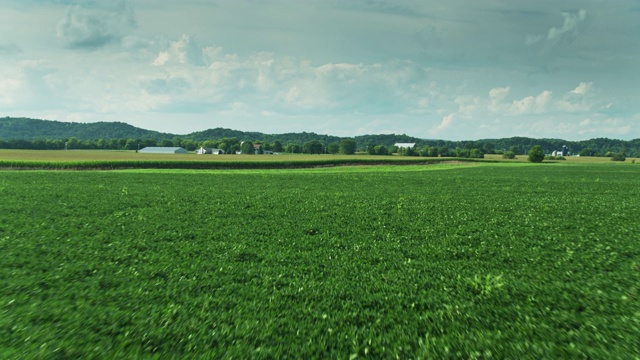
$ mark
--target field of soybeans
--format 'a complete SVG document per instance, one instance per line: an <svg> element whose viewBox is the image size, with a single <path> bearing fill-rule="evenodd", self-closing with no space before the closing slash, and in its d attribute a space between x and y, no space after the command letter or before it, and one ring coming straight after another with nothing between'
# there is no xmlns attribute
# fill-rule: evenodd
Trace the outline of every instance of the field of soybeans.
<svg viewBox="0 0 640 360"><path fill-rule="evenodd" d="M464 163L402 166L349 166L303 169L231 170L0 171L0 359L153 358L263 358L267 359L354 358L442 359L447 358L530 358L639 359L640 350L640 165L610 163L594 164Z"/></svg>

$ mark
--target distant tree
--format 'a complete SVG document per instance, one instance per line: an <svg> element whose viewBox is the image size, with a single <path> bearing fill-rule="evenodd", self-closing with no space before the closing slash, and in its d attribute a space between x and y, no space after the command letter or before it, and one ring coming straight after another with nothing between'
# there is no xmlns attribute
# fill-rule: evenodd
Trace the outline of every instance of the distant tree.
<svg viewBox="0 0 640 360"><path fill-rule="evenodd" d="M374 151L376 155L389 155L389 153L387 147L383 145L378 145L374 147Z"/></svg>
<svg viewBox="0 0 640 360"><path fill-rule="evenodd" d="M126 150L137 150L140 143L140 140L136 139L127 139L124 148ZM71 146L68 141L67 148L69 148L70 150Z"/></svg>
<svg viewBox="0 0 640 360"><path fill-rule="evenodd" d="M302 150L304 153L311 154L322 154L324 151L324 147L322 143L320 141L316 140L312 140L308 142L307 142L303 145Z"/></svg>
<svg viewBox="0 0 640 360"><path fill-rule="evenodd" d="M614 154L613 155L611 158L612 161L619 161L623 162L626 161L626 150L623 149L622 151Z"/></svg>
<svg viewBox="0 0 640 360"><path fill-rule="evenodd" d="M464 144L463 149L465 149L471 151L471 150L479 147L477 143L474 141L469 141Z"/></svg>
<svg viewBox="0 0 640 360"><path fill-rule="evenodd" d="M469 158L470 154L470 150L469 149L465 149L458 147L456 147L456 149L454 151L455 156L461 158Z"/></svg>
<svg viewBox="0 0 640 360"><path fill-rule="evenodd" d="M579 151L579 155L582 156L595 156L596 154L596 152L590 148L588 147L586 148L584 148Z"/></svg>
<svg viewBox="0 0 640 360"><path fill-rule="evenodd" d="M198 148L198 144L196 141L187 139L182 141L181 147L189 151L194 151Z"/></svg>
<svg viewBox="0 0 640 360"><path fill-rule="evenodd" d="M349 155L355 154L357 144L355 140L348 138L340 140L340 151L342 154Z"/></svg>
<svg viewBox="0 0 640 360"><path fill-rule="evenodd" d="M431 157L438 157L438 148L434 146L433 146L429 148L428 152L428 156Z"/></svg>
<svg viewBox="0 0 640 360"><path fill-rule="evenodd" d="M437 157L438 155L438 148L434 146L431 146L425 145L420 152L419 151L420 156L431 157Z"/></svg>
<svg viewBox="0 0 640 360"><path fill-rule="evenodd" d="M217 147L217 143L215 141L211 140L207 140L202 142L201 142L200 146L204 148L215 148Z"/></svg>
<svg viewBox="0 0 640 360"><path fill-rule="evenodd" d="M545 157L544 152L541 146L538 145L534 145L529 151L528 157L528 161L535 163L541 163L544 159Z"/></svg>
<svg viewBox="0 0 640 360"><path fill-rule="evenodd" d="M397 151L400 155L407 156L419 156L419 152L413 147L402 147L397 149ZM394 148L398 148L397 147L394 146Z"/></svg>
<svg viewBox="0 0 640 360"><path fill-rule="evenodd" d="M475 148L470 151L469 156L471 158L484 158L484 154L480 149L476 148Z"/></svg>
<svg viewBox="0 0 640 360"><path fill-rule="evenodd" d="M290 153L301 153L302 151L302 147L298 144L297 144L290 143L285 146L285 152Z"/></svg>
<svg viewBox="0 0 640 360"><path fill-rule="evenodd" d="M521 149L518 146L514 145L510 147L509 150L510 151L515 152L513 153L517 155L521 155L523 154Z"/></svg>
<svg viewBox="0 0 640 360"><path fill-rule="evenodd" d="M80 148L80 141L77 139L73 137L70 137L66 142L66 148L69 149L76 149Z"/></svg>
<svg viewBox="0 0 640 360"><path fill-rule="evenodd" d="M339 152L340 150L340 144L337 142L332 142L328 144L327 148L329 153L331 154L335 154Z"/></svg>
<svg viewBox="0 0 640 360"><path fill-rule="evenodd" d="M367 145L367 153L370 155L374 155L376 154L375 149L376 145L372 143L371 143Z"/></svg>
<svg viewBox="0 0 640 360"><path fill-rule="evenodd" d="M450 156L449 149L445 146L443 146L438 148L438 155L441 157L446 157Z"/></svg>
<svg viewBox="0 0 640 360"><path fill-rule="evenodd" d="M236 154L236 152L241 151L241 148L239 143L235 143L235 144L228 146L228 147L225 151L225 153L230 154Z"/></svg>
<svg viewBox="0 0 640 360"><path fill-rule="evenodd" d="M488 142L484 144L482 148L483 153L488 154L495 154L495 144L491 142Z"/></svg>
<svg viewBox="0 0 640 360"><path fill-rule="evenodd" d="M281 152L283 151L283 147L281 142L277 140L276 139L273 143L272 151L273 150L275 152Z"/></svg>
<svg viewBox="0 0 640 360"><path fill-rule="evenodd" d="M106 140L102 138L101 138L96 141L96 147L99 149L107 149L108 144Z"/></svg>
<svg viewBox="0 0 640 360"><path fill-rule="evenodd" d="M502 156L503 159L514 159L516 158L516 154L512 151L506 151Z"/></svg>
<svg viewBox="0 0 640 360"><path fill-rule="evenodd" d="M253 143L249 141L245 141L241 143L241 153L244 154L255 154Z"/></svg>

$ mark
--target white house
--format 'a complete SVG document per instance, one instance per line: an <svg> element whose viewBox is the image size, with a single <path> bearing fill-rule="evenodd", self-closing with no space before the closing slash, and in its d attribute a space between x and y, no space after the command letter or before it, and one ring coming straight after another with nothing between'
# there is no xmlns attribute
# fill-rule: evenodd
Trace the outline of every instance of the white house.
<svg viewBox="0 0 640 360"><path fill-rule="evenodd" d="M144 148L139 150L140 153L144 153L165 154L188 154L189 152L185 149L181 147L146 147Z"/></svg>
<svg viewBox="0 0 640 360"><path fill-rule="evenodd" d="M417 143L396 143L393 145L399 149L404 148L414 148L416 144Z"/></svg>
<svg viewBox="0 0 640 360"><path fill-rule="evenodd" d="M220 149L208 148L204 148L202 147L194 152L197 154L201 154L199 155L208 154L212 154L216 155L225 154L224 150Z"/></svg>

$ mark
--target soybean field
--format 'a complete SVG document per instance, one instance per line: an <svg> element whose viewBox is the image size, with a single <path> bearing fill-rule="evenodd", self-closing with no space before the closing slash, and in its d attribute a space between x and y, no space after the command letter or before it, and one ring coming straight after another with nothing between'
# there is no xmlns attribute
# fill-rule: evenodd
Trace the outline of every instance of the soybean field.
<svg viewBox="0 0 640 360"><path fill-rule="evenodd" d="M640 348L640 166L629 164L455 164L268 170L0 171L0 359L164 358L379 358L424 359L463 358L536 358L638 359Z"/></svg>

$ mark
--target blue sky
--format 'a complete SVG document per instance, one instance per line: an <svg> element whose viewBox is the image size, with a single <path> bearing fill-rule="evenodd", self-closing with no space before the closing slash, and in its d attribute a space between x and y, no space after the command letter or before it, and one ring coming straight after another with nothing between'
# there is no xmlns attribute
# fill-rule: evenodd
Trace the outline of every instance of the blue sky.
<svg viewBox="0 0 640 360"><path fill-rule="evenodd" d="M403 133L422 138L457 140L522 136L576 140L603 137L626 139L640 138L640 3L636 0L551 0L527 1L479 0L141 0L0 0L0 116L19 116L74 122L120 121L148 129L181 134L217 127L272 133L307 131L340 136L388 133Z"/></svg>

